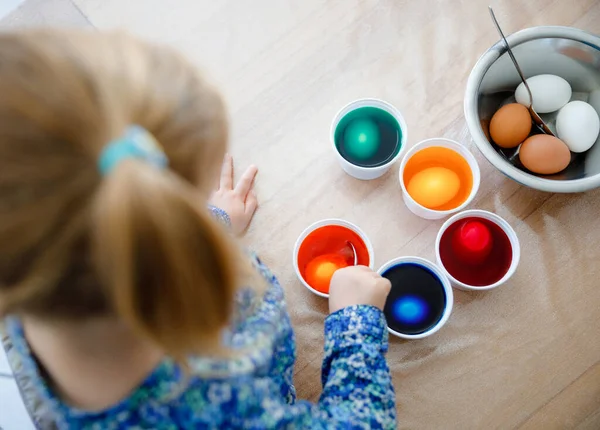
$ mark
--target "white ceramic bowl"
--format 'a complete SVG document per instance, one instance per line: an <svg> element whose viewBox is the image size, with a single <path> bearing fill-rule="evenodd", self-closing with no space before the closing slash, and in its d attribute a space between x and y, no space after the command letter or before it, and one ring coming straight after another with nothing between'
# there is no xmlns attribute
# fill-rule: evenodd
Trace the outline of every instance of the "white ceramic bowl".
<svg viewBox="0 0 600 430"><path fill-rule="evenodd" d="M407 137L407 125L400 111L392 105L382 100L371 98L367 98L354 101L343 107L335 116L332 122L330 133L330 138L334 152L343 170L352 177L362 180L370 180L378 178L385 174L397 160L401 158L406 151ZM401 137L400 148L397 155L385 164L377 167L362 167L351 163L341 155L336 145L335 138L335 131L341 119L350 112L363 107L373 107L378 108L387 112L395 118L400 127L402 136Z"/></svg>
<svg viewBox="0 0 600 430"><path fill-rule="evenodd" d="M298 263L298 255L300 247L309 234L321 227L332 225L345 227L354 232L359 236L364 243L367 249L369 257L369 266L372 270L374 267L374 253L372 245L366 234L356 225L348 221L340 219L325 219L313 223L302 232L296 241L293 253L293 264L295 272L298 278L307 289L318 296L325 297L329 297L329 294L318 291L311 287L302 277Z"/></svg>
<svg viewBox="0 0 600 430"><path fill-rule="evenodd" d="M518 266L520 259L520 244L515 231L504 219L494 213L482 210L468 210L457 214L450 218L443 224L438 233L436 240L435 247L437 263L456 289L472 291L481 291L490 290L498 287L508 281L515 272ZM451 225L460 220L471 217L486 219L496 224L505 232L508 237L512 247L512 261L506 274L498 281L492 284L485 286L472 286L459 281L450 274L444 266L440 253L440 242L444 233Z"/></svg>
<svg viewBox="0 0 600 430"><path fill-rule="evenodd" d="M393 335L405 339L419 339L427 337L439 331L448 320L451 314L453 307L453 291L449 279L443 270L435 264L423 258L410 256L392 259L379 268L378 272L381 276L389 269L400 264L416 264L427 268L437 276L441 282L446 296L446 306L440 320L431 328L425 332L417 334L405 334L395 331L388 327L388 332Z"/></svg>
<svg viewBox="0 0 600 430"><path fill-rule="evenodd" d="M420 142L408 151L402 160L399 171L399 179L402 191L402 195L405 203L409 210L421 218L432 220L440 219L457 212L463 209L471 203L478 191L480 184L480 170L475 158L466 147L455 141L444 138L432 138ZM403 179L405 167L412 156L422 150L431 147L442 147L450 149L461 155L470 166L473 177L473 185L468 198L459 206L453 209L441 211L430 209L423 206L416 202L410 195L407 190Z"/></svg>

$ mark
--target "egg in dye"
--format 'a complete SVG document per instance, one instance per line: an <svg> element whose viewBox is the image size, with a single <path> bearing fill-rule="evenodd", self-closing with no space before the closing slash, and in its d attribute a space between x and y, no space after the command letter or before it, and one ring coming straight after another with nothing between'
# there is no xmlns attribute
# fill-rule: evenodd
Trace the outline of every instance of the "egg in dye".
<svg viewBox="0 0 600 430"><path fill-rule="evenodd" d="M460 188L460 180L457 174L453 171L444 167L431 167L422 170L414 175L409 182L407 187L407 191L412 198L419 204L430 209L434 209L443 205L449 202L457 195Z"/></svg>
<svg viewBox="0 0 600 430"><path fill-rule="evenodd" d="M493 238L490 229L482 222L478 220L463 221L452 236L452 244L453 250L457 258L465 264L476 265L483 263L491 253L493 245Z"/></svg>
<svg viewBox="0 0 600 430"><path fill-rule="evenodd" d="M356 119L347 126L344 136L345 140L345 146L347 151L352 157L364 160L373 156L378 150L380 142L379 130L374 122L366 119Z"/></svg>
<svg viewBox="0 0 600 430"><path fill-rule="evenodd" d="M441 177L448 178L448 183L441 186L444 191L444 195L439 197L434 194L431 198L438 201L427 202L425 198L420 200L431 205L437 204L441 201L446 203L425 208L441 211L452 210L463 204L469 197L473 188L473 174L470 166L466 159L455 150L444 147L436 146L432 146L420 150L411 156L407 161L403 171L402 180L409 195L418 203L425 206L414 197L417 193L413 187L418 184L422 180L427 179L429 173L410 186L413 178L422 172L432 168L443 168L441 172L437 169L432 172L437 176L439 171ZM454 191L455 184L454 175L458 178L458 190ZM431 196L431 192L426 194ZM446 201L449 196L450 200Z"/></svg>
<svg viewBox="0 0 600 430"><path fill-rule="evenodd" d="M477 217L467 217L451 224L443 233L439 243L439 260L449 274L457 280L470 286L482 287L491 285L501 280L510 269L513 259L513 250L511 242L506 232L495 221ZM462 251L468 251L464 255ZM461 233L456 230L463 230ZM457 241L461 243L457 246Z"/></svg>
<svg viewBox="0 0 600 430"><path fill-rule="evenodd" d="M299 247L297 259L297 263L301 278L312 288L327 294L329 290L329 282L336 269L354 264L354 254L350 258L344 250L348 247L348 242L352 243L357 260L357 265L371 266L372 262L367 246L362 238L354 231L346 227L338 225L325 225L310 232Z"/></svg>
<svg viewBox="0 0 600 430"><path fill-rule="evenodd" d="M332 276L338 270L347 266L348 264L343 256L334 254L325 254L317 257L310 261L306 267L305 277L308 284L317 291L324 293L329 293L329 287Z"/></svg>

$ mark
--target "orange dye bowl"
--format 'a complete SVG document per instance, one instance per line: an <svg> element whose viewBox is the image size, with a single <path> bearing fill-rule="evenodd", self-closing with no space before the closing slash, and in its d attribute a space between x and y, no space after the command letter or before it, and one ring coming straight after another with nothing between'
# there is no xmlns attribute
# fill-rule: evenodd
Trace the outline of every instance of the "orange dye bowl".
<svg viewBox="0 0 600 430"><path fill-rule="evenodd" d="M476 159L466 147L455 141L444 138L433 138L418 143L407 152L400 165L399 178L404 201L409 210L416 215L426 219L440 219L463 209L473 200L478 190L480 182L480 172Z"/></svg>
<svg viewBox="0 0 600 430"><path fill-rule="evenodd" d="M293 258L294 269L298 278L309 291L321 297L329 297L329 283L331 278L336 270L353 264L353 259L348 255L344 255L344 249L348 249L347 241L353 245L357 256L357 264L374 268L374 254L372 245L365 233L357 225L341 219L326 219L314 223L304 230L298 238L294 247Z"/></svg>

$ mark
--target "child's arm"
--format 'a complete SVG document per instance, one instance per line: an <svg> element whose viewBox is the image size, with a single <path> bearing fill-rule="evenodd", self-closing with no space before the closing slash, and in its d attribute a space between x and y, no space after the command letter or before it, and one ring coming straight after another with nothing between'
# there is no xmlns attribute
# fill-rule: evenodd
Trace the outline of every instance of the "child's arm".
<svg viewBox="0 0 600 430"><path fill-rule="evenodd" d="M332 314L325 320L325 357L323 362L322 377L324 387L319 403L313 404L307 401L299 401L291 405L287 404L279 397L277 384L262 385L267 381L253 381L244 387L239 394L242 398L254 397L259 404L255 404L257 415L251 415L244 418L242 427L261 428L359 429L396 429L395 396L390 374L384 355L387 350L387 333L385 320L382 312L374 306L359 305L347 307Z"/></svg>
<svg viewBox="0 0 600 430"><path fill-rule="evenodd" d="M332 419L347 420L351 423L356 423L367 428L396 428L395 395L389 369L384 356L388 347L388 335L385 318L381 310L373 306L359 305L347 307L332 314L325 320L325 354L322 371L323 392L320 399L319 407L328 411Z"/></svg>

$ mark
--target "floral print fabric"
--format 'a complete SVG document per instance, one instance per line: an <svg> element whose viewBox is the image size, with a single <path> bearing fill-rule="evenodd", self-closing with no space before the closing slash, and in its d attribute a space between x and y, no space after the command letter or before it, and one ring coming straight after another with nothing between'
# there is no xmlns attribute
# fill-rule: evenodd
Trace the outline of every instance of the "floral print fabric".
<svg viewBox="0 0 600 430"><path fill-rule="evenodd" d="M368 306L352 306L329 315L325 321L325 352L322 371L323 392L317 404L297 400L292 380L295 357L295 341L282 290L276 278L256 256L251 255L253 265L269 284L268 290L260 297L249 288L239 292L236 299L236 313L228 330L223 333L223 343L236 352L226 359L195 357L188 359L192 374L185 376L180 366L166 358L127 399L101 412L90 412L71 407L55 395L43 377L42 372L28 346L19 319L12 317L5 320L4 344L27 406L38 427L65 429L155 429L159 430L244 428L249 429L293 428L329 429L333 428L390 429L396 428L395 398L389 370L384 355L387 351L387 331L384 316L379 309ZM222 210L211 208L215 216L227 224L229 219Z"/></svg>

